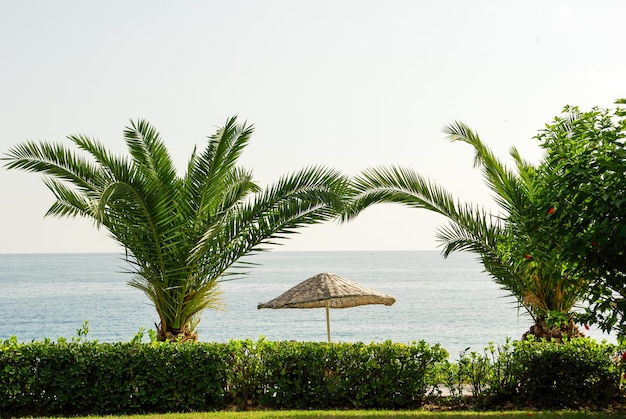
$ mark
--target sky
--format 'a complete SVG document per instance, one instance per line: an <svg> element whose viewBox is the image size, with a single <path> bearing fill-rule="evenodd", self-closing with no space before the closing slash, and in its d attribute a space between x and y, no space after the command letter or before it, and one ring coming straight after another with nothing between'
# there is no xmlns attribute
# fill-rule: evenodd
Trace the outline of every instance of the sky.
<svg viewBox="0 0 626 419"><path fill-rule="evenodd" d="M626 97L626 61L623 31L626 1L401 1L334 0L194 1L0 1L0 155L27 139L69 143L67 135L84 134L100 140L111 150L124 153L123 130L131 119L147 118L161 134L181 173L195 145L203 149L209 136L231 116L255 125L255 132L240 161L262 186L270 184L283 175L315 163L336 168L351 176L369 167L394 164L409 167L442 185L459 198L496 210L479 172L472 165L473 153L467 144L448 142L440 129L457 119L471 126L505 162L512 145L527 159L537 163L543 154L534 136L567 105L611 107L616 98ZM0 167L0 253L115 252L121 248L89 220L43 217L54 199L39 175ZM330 222L305 228L278 247L286 251L333 250L436 250L435 232L446 220L426 211L386 204L371 207L347 224Z"/></svg>

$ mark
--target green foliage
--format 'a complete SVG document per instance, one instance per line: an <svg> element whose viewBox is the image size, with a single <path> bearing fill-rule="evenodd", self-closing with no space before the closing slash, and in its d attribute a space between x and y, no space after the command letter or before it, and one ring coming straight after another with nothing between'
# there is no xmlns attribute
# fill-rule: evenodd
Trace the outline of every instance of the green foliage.
<svg viewBox="0 0 626 419"><path fill-rule="evenodd" d="M445 359L447 352L438 346L431 347L424 342L417 342L410 345L398 344L388 341L380 344L346 343L327 344L286 342L266 343L262 349L263 363L271 375L267 378L270 390L262 401L263 405L278 408L298 408L302 409L338 407L361 408L406 408L420 406L434 375L434 366Z"/></svg>
<svg viewBox="0 0 626 419"><path fill-rule="evenodd" d="M499 389L506 394L513 393L519 403L545 408L575 408L587 405L605 405L617 399L620 394L621 365L615 360L616 348L611 345L601 345L591 340L579 338L572 340L566 344L556 344L545 341L524 341L516 342L514 351L510 354L509 367L502 372L510 377L508 384Z"/></svg>
<svg viewBox="0 0 626 419"><path fill-rule="evenodd" d="M267 374L266 379L268 391L264 393L261 401L262 405L283 409L289 407L297 409L318 408L344 406L346 399L341 397L345 387L340 382L346 378L340 378L346 371L340 366L348 361L346 351L341 349L342 344L330 344L326 345L308 342L265 342L260 352Z"/></svg>
<svg viewBox="0 0 626 419"><path fill-rule="evenodd" d="M461 384L469 384L477 406L489 407L508 406L528 406L538 408L560 409L565 408L572 409L607 406L623 397L622 387L622 378L624 371L624 361L620 360L624 349L616 346L584 338L577 338L561 343L531 339L508 343L496 349L491 343L482 354L475 352L461 354L459 361L455 364L448 364L442 374L447 374L451 377L446 384L450 387L452 397L460 397Z"/></svg>
<svg viewBox="0 0 626 419"><path fill-rule="evenodd" d="M89 329L88 322L89 321L85 320L81 328L77 329L76 330L76 336L71 338L73 342L79 342L83 340L86 340L89 333Z"/></svg>
<svg viewBox="0 0 626 419"><path fill-rule="evenodd" d="M259 405L259 401L264 393L269 389L264 378L266 374L262 360L260 351L265 344L265 340L261 339L257 342L249 340L233 340L229 341L225 349L226 363L229 366L227 372L227 392L228 404L233 405L240 409L245 409Z"/></svg>
<svg viewBox="0 0 626 419"><path fill-rule="evenodd" d="M2 378L0 385L0 413L11 415L49 415L106 414L202 410L208 410L223 407L223 396L226 367L223 363L222 348L218 345L183 345L123 343L101 344L94 342L57 342L43 341L24 344L13 342L4 342L0 359Z"/></svg>
<svg viewBox="0 0 626 419"><path fill-rule="evenodd" d="M229 392L233 403L242 408L259 405L263 407L281 409L348 408L403 408L420 406L434 375L434 366L445 359L448 353L437 345L432 347L422 341L408 345L386 342L378 344L348 343L286 342L270 342L261 340L257 342L247 341L230 341L228 350L230 357Z"/></svg>
<svg viewBox="0 0 626 419"><path fill-rule="evenodd" d="M576 264L579 271L593 281L590 291L591 310L587 314L586 321L599 324L604 331L616 330L619 334L626 334L626 292L624 286L626 276L626 185L626 110L618 106L614 109L595 107L588 111L582 111L576 106L565 106L562 116L558 116L536 136L547 154L539 169L538 214L537 224L542 226L542 233L561 255L570 262ZM618 99L618 105L626 102Z"/></svg>
<svg viewBox="0 0 626 419"><path fill-rule="evenodd" d="M457 362L451 362L447 360L439 365L438 374L438 382L443 383L449 392L448 398L463 399L464 390L468 385L477 404L482 404L489 389L501 388L503 378L507 375L502 371L507 368L511 345L508 338L506 344L496 348L491 342L481 355L478 351L468 352L469 348L461 352ZM441 390L434 392L441 395Z"/></svg>
<svg viewBox="0 0 626 419"><path fill-rule="evenodd" d="M263 190L253 181L252 172L236 165L253 132L253 126L238 123L234 116L209 139L203 152L192 152L184 176L177 175L170 155L158 132L145 120L132 122L123 132L129 155L121 158L108 152L102 143L82 135L68 136L77 152L61 144L32 141L17 145L8 151L6 168L44 174L45 183L56 199L46 214L61 217L85 217L106 228L114 239L126 249L132 277L129 284L145 293L155 307L159 316L158 335L159 340L194 340L198 337L194 330L203 309L220 307L219 282L224 275L235 273L229 270L240 258L292 233L302 226L332 219L341 208L346 180L337 170L320 167L309 167L285 176Z"/></svg>
<svg viewBox="0 0 626 419"><path fill-rule="evenodd" d="M389 342L365 344L361 343L272 342L264 340L234 340L227 343L191 343L173 344L165 342L141 343L136 339L129 343L100 344L96 342L63 340L19 343L14 336L0 345L0 416L112 414L206 411L234 408L238 410L263 409L408 409L420 407L429 396L436 395L437 384L444 383L450 391L449 399L462 400L462 389L468 385L474 397L472 403L476 407L592 408L605 407L622 397L622 377L626 369L623 347L584 339L573 339L560 344L534 339L509 343L497 348L491 344L482 353L463 352L456 363L447 362L447 352L437 345L431 346L422 341L407 345Z"/></svg>
<svg viewBox="0 0 626 419"><path fill-rule="evenodd" d="M2 342L0 354L0 412L2 416L41 415L113 414L155 412L209 411L233 406L239 409L270 408L282 409L341 408L383 408L420 407L427 389L432 383L435 365L447 358L447 352L439 347L420 342L408 345L386 342L379 344L342 344L251 341L231 341L227 343L191 343L173 344L164 342L140 343L135 339L129 343L100 344L96 342L43 341L23 344L13 339Z"/></svg>

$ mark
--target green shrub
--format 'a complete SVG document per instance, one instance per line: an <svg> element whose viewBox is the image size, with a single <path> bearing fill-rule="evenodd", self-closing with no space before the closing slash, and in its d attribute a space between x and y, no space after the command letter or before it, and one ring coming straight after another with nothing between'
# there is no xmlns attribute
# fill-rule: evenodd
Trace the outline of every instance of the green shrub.
<svg viewBox="0 0 626 419"><path fill-rule="evenodd" d="M210 410L224 407L225 369L220 345L178 344L174 345L150 344L80 342L46 341L24 344L8 341L3 344L0 356L0 369L2 376L0 383L0 414L5 415L71 415L91 413L103 414L204 410Z"/></svg>
<svg viewBox="0 0 626 419"><path fill-rule="evenodd" d="M2 343L0 354L0 416L47 415L122 414L156 412L208 411L222 409L230 405L243 409L263 407L293 409L330 408L384 408L415 407L421 405L436 364L447 357L447 353L437 345L432 347L423 342L407 345L388 342L377 344L269 342L265 341L236 340L225 343L140 343L140 338L128 343L101 343L77 340L52 342L48 340L23 344L12 339Z"/></svg>
<svg viewBox="0 0 626 419"><path fill-rule="evenodd" d="M267 390L261 402L263 406L275 408L317 409L330 408L405 408L421 406L428 387L432 384L435 364L447 358L447 352L437 345L432 347L423 342L406 345L388 341L379 344L347 343L306 343L284 342L266 343L261 349L263 364L266 368Z"/></svg>
<svg viewBox="0 0 626 419"><path fill-rule="evenodd" d="M347 375L352 381L350 388L355 389L354 398L355 406L359 408L408 408L421 406L424 397L434 375L434 364L445 360L448 356L447 352L438 346L431 347L423 341L410 345L394 344L388 341L379 345L371 345L353 346L355 352L352 357L347 358L357 361L355 365L350 366L350 371L359 372Z"/></svg>
<svg viewBox="0 0 626 419"><path fill-rule="evenodd" d="M620 360L623 350L614 345L583 338L579 338L561 343L532 340L511 342L496 348L492 343L480 354L476 352L462 352L457 363L444 362L438 365L438 379L450 389L450 398L460 398L462 385L468 385L474 397L473 403L474 407L530 407L556 409L607 406L623 395L621 385L625 361Z"/></svg>
<svg viewBox="0 0 626 419"><path fill-rule="evenodd" d="M365 344L361 343L271 342L264 340L234 340L227 343L142 343L139 338L127 343L102 343L83 341L79 339L20 343L14 338L0 344L0 416L31 416L207 411L223 409L229 406L242 410L262 408L281 409L403 409L420 407L432 386L444 382L451 390L452 397L461 397L461 384L469 384L474 396L474 406L529 406L541 408L571 408L605 406L621 395L620 381L626 361L620 361L622 350L614 345L597 343L587 339L574 339L564 344L535 341L516 342L496 348L491 344L482 355L475 352L463 353L457 363L447 362L447 352L438 345L431 346L422 341L408 345L389 342Z"/></svg>
<svg viewBox="0 0 626 419"><path fill-rule="evenodd" d="M225 389L225 396L228 404L238 407L239 409L255 407L259 404L259 400L266 391L265 369L261 362L260 349L266 342L263 338L255 342L249 340L231 340L225 347L224 357L226 367L225 372L227 377Z"/></svg>
<svg viewBox="0 0 626 419"><path fill-rule="evenodd" d="M336 351L329 350L328 345L319 343L307 342L266 342L260 350L266 373L264 380L267 386L260 402L262 406L277 408L307 409L344 405L336 400L341 387L334 377L339 367L339 361ZM330 344L334 346L343 344ZM329 365L334 365L330 369Z"/></svg>
<svg viewBox="0 0 626 419"><path fill-rule="evenodd" d="M492 389L494 397L512 398L519 404L544 408L575 408L592 405L606 405L620 397L620 386L622 370L617 354L619 349L614 345L597 343L594 339L576 338L563 344L530 340L515 342L513 351L502 355L501 360L506 365L500 369L499 386Z"/></svg>

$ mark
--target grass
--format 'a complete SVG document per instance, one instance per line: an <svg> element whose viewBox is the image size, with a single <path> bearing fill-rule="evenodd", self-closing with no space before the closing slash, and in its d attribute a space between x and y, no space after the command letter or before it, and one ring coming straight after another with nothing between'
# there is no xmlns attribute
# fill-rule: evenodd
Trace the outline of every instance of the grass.
<svg viewBox="0 0 626 419"><path fill-rule="evenodd" d="M503 411L481 412L433 412L420 410L414 411L355 410L342 411L338 410L318 410L316 411L265 411L243 412L220 412L140 415L106 417L114 419L254 419L277 418L297 418L301 419L314 418L415 418L439 419L458 418L464 419L479 418L522 418L537 417L549 419L580 418L623 418L623 413L592 412L578 411ZM91 419L102 418L98 416L88 416L83 419Z"/></svg>

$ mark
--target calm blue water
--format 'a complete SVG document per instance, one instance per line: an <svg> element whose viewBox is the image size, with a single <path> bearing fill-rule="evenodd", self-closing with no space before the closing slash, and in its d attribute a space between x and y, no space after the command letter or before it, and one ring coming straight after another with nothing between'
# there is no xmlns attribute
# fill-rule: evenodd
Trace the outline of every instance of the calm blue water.
<svg viewBox="0 0 626 419"><path fill-rule="evenodd" d="M205 311L198 329L201 341L225 342L230 339L258 338L262 336L272 340L326 341L325 311L321 309L256 310L257 303L269 301L303 280L322 272L330 272L396 297L397 302L391 307L372 305L330 311L332 341L357 342L377 342L389 339L400 343L418 340L442 344L454 359L465 347L480 351L490 342L502 345L508 336L517 339L531 324L530 318L518 310L513 300L482 272L482 267L471 254L459 254L443 260L438 251L405 251L401 252L266 252L247 259L259 264L250 269L245 277L221 283L225 305L225 311ZM16 335L20 341L74 336L85 320L89 321L89 339L103 341L129 341L140 327L153 328L158 317L146 297L139 291L126 285L129 275L123 272L128 266L118 254L0 254L0 341ZM600 339L607 337L592 329L590 336Z"/></svg>

